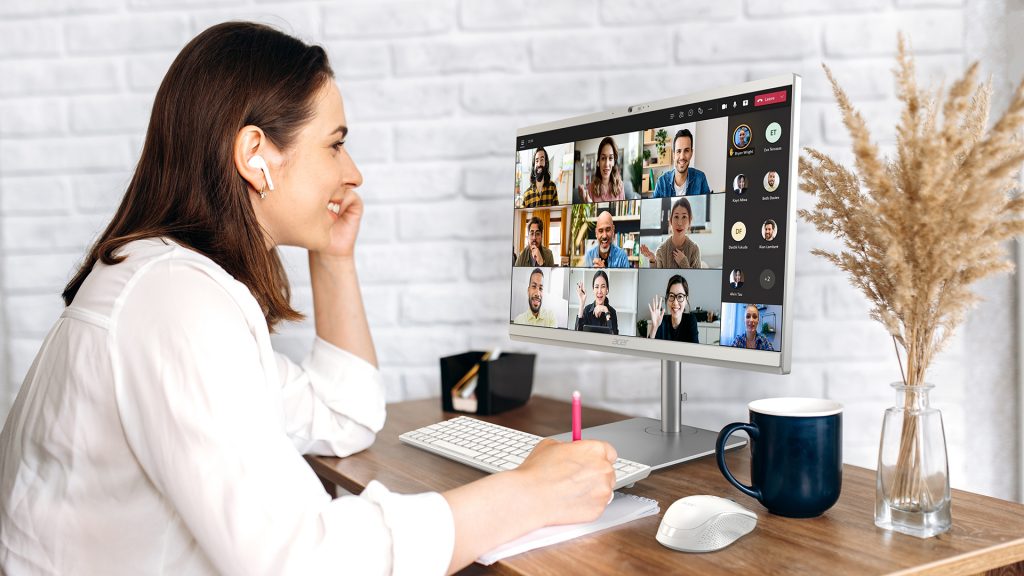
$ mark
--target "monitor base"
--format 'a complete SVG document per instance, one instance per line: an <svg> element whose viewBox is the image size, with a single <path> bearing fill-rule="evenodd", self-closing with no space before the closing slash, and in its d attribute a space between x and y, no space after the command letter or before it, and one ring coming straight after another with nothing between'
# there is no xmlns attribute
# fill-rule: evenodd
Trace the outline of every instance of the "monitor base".
<svg viewBox="0 0 1024 576"><path fill-rule="evenodd" d="M662 422L655 419L640 417L584 429L582 435L583 439L596 439L608 442L616 448L619 457L649 465L655 470L705 456L714 454L718 434L712 431L681 425L678 433L662 431ZM737 448L746 444L745 440L732 436L726 444L726 450ZM550 437L562 441L571 441L571 432Z"/></svg>

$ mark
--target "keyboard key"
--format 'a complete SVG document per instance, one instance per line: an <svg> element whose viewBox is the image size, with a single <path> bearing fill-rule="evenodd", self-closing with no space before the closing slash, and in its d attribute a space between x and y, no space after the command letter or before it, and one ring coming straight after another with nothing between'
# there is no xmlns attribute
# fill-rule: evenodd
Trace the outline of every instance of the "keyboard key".
<svg viewBox="0 0 1024 576"><path fill-rule="evenodd" d="M444 448L471 458L477 457L480 454L474 450L460 446L451 442L443 440L439 440L432 443L432 445L440 448Z"/></svg>

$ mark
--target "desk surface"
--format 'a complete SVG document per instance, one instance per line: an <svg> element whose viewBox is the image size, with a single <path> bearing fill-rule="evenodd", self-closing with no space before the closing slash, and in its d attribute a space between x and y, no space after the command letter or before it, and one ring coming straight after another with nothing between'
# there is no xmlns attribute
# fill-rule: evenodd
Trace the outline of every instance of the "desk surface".
<svg viewBox="0 0 1024 576"><path fill-rule="evenodd" d="M953 528L944 535L924 540L879 529L873 525L875 482L874 471L845 464L841 498L834 507L815 519L790 519L769 514L758 502L739 493L721 475L712 456L653 472L649 478L624 491L658 500L663 513L676 499L695 494L711 494L731 498L759 514L756 529L731 546L714 553L688 554L669 550L656 542L655 535L662 514L645 518L606 531L512 557L490 567L471 565L464 573L531 574L722 573L779 574L783 573L882 574L901 572L919 574L975 574L1024 561L1024 505L961 491L953 490ZM358 495L373 478L398 492L444 491L478 479L485 473L399 443L397 435L456 415L442 412L438 398L388 405L388 420L371 449L343 459L318 457L308 458L315 471L324 479ZM482 419L545 436L566 432L570 412L568 403L534 396L525 407ZM730 450L727 461L739 480L749 482L749 449ZM584 425L592 426L624 419L623 415L591 408L584 411Z"/></svg>

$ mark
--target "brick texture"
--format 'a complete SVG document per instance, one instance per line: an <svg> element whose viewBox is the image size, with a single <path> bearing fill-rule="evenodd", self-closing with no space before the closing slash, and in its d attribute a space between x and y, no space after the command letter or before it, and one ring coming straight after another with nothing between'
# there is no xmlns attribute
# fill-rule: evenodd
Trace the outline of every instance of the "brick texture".
<svg viewBox="0 0 1024 576"><path fill-rule="evenodd" d="M508 340L513 144L517 127L793 72L804 78L800 142L850 163L850 142L820 64L826 62L867 120L883 150L891 150L898 113L891 74L898 30L905 30L915 50L922 85L949 84L976 55L969 22L980 9L961 0L708 0L652 3L639 0L359 0L327 3L316 0L37 0L0 2L0 303L3 311L0 415L5 414L43 337L61 309L59 294L92 240L116 209L136 162L157 87L182 45L207 26L235 18L261 21L326 47L343 96L351 132L346 147L363 172L366 208L357 253L359 275L389 402L438 395L438 356L497 346L538 354L533 393L562 397L581 389L590 403L636 415L659 415L659 363L651 360ZM781 376L692 365L684 368L686 422L714 429L745 417L747 401L769 396L828 396L846 405L844 451L847 462L874 468L882 411L893 402L888 384L899 378L890 337L868 317L868 303L831 264L809 252L843 248L801 221L796 228L792 374ZM982 411L996 409L966 397L1001 398L1012 392L1002 374L1013 374L1014 360L1004 347L981 345L976 337L960 336L950 343L930 375L936 385L935 404L944 407L954 485L1007 497L1005 474L971 463L970 445L1003 433ZM275 347L299 361L307 354L314 332L306 253L288 247L281 254L293 286L292 304L309 317L274 336ZM995 286L982 293L999 303L1011 297ZM967 358L992 376L972 380ZM808 208L814 199L799 193L796 206Z"/></svg>

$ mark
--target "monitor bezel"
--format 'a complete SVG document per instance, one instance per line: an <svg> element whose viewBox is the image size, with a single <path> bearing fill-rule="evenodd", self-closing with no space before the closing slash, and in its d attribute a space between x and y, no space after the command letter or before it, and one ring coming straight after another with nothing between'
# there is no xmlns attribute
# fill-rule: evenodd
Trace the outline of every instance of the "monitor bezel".
<svg viewBox="0 0 1024 576"><path fill-rule="evenodd" d="M510 340L575 348L713 366L785 374L790 373L792 353L793 300L795 272L796 222L796 193L798 189L801 77L797 74L786 74L665 99L657 100L551 122L517 128L516 138L538 133L709 101L734 95L787 86L791 87L790 154L789 178L787 178L787 230L785 280L783 285L781 351L774 352L698 344L664 341L632 336L613 336L568 330L509 324Z"/></svg>

